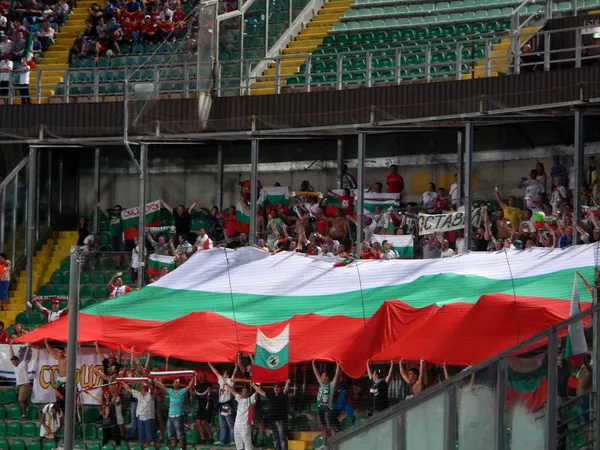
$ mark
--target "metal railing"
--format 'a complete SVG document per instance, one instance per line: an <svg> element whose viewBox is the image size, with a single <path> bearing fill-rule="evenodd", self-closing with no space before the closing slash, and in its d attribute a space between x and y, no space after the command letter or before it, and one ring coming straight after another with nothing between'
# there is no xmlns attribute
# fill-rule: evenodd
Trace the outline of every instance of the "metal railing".
<svg viewBox="0 0 600 450"><path fill-rule="evenodd" d="M594 306L524 341L486 361L464 370L447 381L410 398L358 425L330 438L329 450L348 450L374 448L381 450L453 450L457 448L503 450L523 444L522 438L526 438L529 448L568 449L598 448L592 443L599 441L597 423L599 404L596 400L599 370L597 364L592 363L593 388L577 395L565 395L559 384L564 385L564 379L559 377L559 370L572 373L563 357L565 348L558 345L566 337L569 326L581 320L591 325L594 332L592 359L597 362L598 323L600 304ZM518 392L523 360L515 355L538 355L528 360L538 361L532 373L539 375L539 385L529 382L529 391L522 395Z"/></svg>

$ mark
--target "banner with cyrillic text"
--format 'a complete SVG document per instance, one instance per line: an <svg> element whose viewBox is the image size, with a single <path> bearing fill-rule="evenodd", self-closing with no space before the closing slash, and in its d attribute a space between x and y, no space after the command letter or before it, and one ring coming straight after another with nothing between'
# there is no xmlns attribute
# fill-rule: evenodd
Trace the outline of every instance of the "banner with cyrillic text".
<svg viewBox="0 0 600 450"><path fill-rule="evenodd" d="M424 235L436 233L441 233L454 230L464 229L466 216L464 211L460 211L441 214L427 214L419 213L418 218L419 235ZM476 208L472 210L472 227L479 227L482 219L482 208Z"/></svg>
<svg viewBox="0 0 600 450"><path fill-rule="evenodd" d="M57 362L45 349L40 349L37 353L36 373L34 379L32 399L32 403L48 403L56 401L55 391L59 374ZM101 371L103 370L102 362L95 349L81 348L78 352L76 368L77 392L105 384L105 381L92 371L86 364L91 364ZM80 397L82 404L99 404L91 396L81 393ZM89 391L92 394L100 398L102 394L100 387Z"/></svg>

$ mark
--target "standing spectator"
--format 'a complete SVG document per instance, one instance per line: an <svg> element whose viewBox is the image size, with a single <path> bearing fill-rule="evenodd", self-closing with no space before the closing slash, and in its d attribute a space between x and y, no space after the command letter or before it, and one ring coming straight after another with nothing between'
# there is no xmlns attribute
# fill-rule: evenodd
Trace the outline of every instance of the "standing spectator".
<svg viewBox="0 0 600 450"><path fill-rule="evenodd" d="M183 204L178 205L175 211L167 204L161 199L160 201L163 207L169 211L173 215L175 223L176 233L179 235L183 234L187 237L190 233L191 217L191 213L199 202L199 200L195 200L190 207L186 210Z"/></svg>
<svg viewBox="0 0 600 450"><path fill-rule="evenodd" d="M437 189L437 196L435 200L434 207L436 213L440 214L446 211L450 210L449 200L445 193L445 188L441 187Z"/></svg>
<svg viewBox="0 0 600 450"><path fill-rule="evenodd" d="M29 398L29 393L31 389L31 385L27 371L28 363L28 359L30 348L28 343L22 362L15 354L11 345L9 345L10 358L11 362L15 368L15 376L18 395L18 399L21 410L21 419L25 419Z"/></svg>
<svg viewBox="0 0 600 450"><path fill-rule="evenodd" d="M0 344L10 344L10 338L9 333L5 330L5 326L3 322L1 320L0 323Z"/></svg>
<svg viewBox="0 0 600 450"><path fill-rule="evenodd" d="M419 369L415 368L410 368L407 374L404 368L404 361L402 358L399 363L400 372L401 376L407 385L408 387L408 396L405 398L408 399L422 392L427 385L427 379L425 367L423 358L420 361Z"/></svg>
<svg viewBox="0 0 600 450"><path fill-rule="evenodd" d="M179 265L185 262L191 254L193 249L191 244L187 240L185 235L181 234L178 237L178 247L174 248L171 240L171 248L173 249L175 256L175 264Z"/></svg>
<svg viewBox="0 0 600 450"><path fill-rule="evenodd" d="M74 57L76 59L84 58L88 49L87 47L88 43L86 39L80 31L77 31L72 47L69 51L68 60L68 64L71 65ZM109 217L107 213L103 211L107 217ZM98 202L99 207L101 210L100 202Z"/></svg>
<svg viewBox="0 0 600 450"><path fill-rule="evenodd" d="M69 12L69 6L65 0L58 0L54 7L56 20L59 26L64 26Z"/></svg>
<svg viewBox="0 0 600 450"><path fill-rule="evenodd" d="M250 190L251 184L250 180L246 180L242 181L242 173L238 174L238 185L240 186L241 194L245 196L248 200L250 197ZM260 180L257 180L257 199L259 195L260 197L260 193L263 188L262 184L261 184Z"/></svg>
<svg viewBox="0 0 600 450"><path fill-rule="evenodd" d="M348 172L348 167L345 163L342 168L342 189L346 189L353 190L357 188L357 183L355 178L352 174Z"/></svg>
<svg viewBox="0 0 600 450"><path fill-rule="evenodd" d="M386 240L385 239L382 243L383 247L383 252L380 256L380 259L386 259L384 260L394 259L398 259L399 255L397 251L393 249L392 248L390 242Z"/></svg>
<svg viewBox="0 0 600 450"><path fill-rule="evenodd" d="M9 38L8 34L2 33L0 33L1 38L0 41L0 54L3 54L2 55L10 58L12 54L13 45L12 41L9 40Z"/></svg>
<svg viewBox="0 0 600 450"><path fill-rule="evenodd" d="M94 240L85 238L84 241L84 246L82 251L80 254L80 270L83 272L90 272L92 269L92 260L93 246Z"/></svg>
<svg viewBox="0 0 600 450"><path fill-rule="evenodd" d="M129 269L130 269L133 284L136 284L139 275L140 257L140 252L139 241L138 237L134 237L134 247L132 251Z"/></svg>
<svg viewBox="0 0 600 450"><path fill-rule="evenodd" d="M11 54L11 58L15 63L19 63L24 56L26 44L23 32L19 31L17 34L16 38L13 42L12 50Z"/></svg>
<svg viewBox="0 0 600 450"><path fill-rule="evenodd" d="M556 215L561 212L560 209L563 203L567 201L568 195L567 190L565 186L561 184L561 178L556 176L553 180L553 190L551 196L550 203L552 206L553 215L557 216Z"/></svg>
<svg viewBox="0 0 600 450"><path fill-rule="evenodd" d="M222 213L221 217L223 221L223 229L226 241L232 240L236 236L237 220L236 207L232 205L228 209L228 213Z"/></svg>
<svg viewBox="0 0 600 450"><path fill-rule="evenodd" d="M389 406L388 389L388 385L391 379L393 372L394 362L390 362L390 367L386 377L384 379L380 370L372 371L371 367L370 360L367 360L367 372L369 378L373 383L370 389L371 405L369 409L369 415L373 415L379 412L386 410Z"/></svg>
<svg viewBox="0 0 600 450"><path fill-rule="evenodd" d="M220 432L219 433L219 441L214 443L214 445L221 445L225 443L229 434L230 439L230 443L234 443L234 424L232 398L232 393L228 390L226 386L233 386L232 378L234 378L237 372L237 364L235 367L232 376L230 377L228 372L219 373L213 365L209 362L209 367L213 373L217 378L219 386L219 399L218 408Z"/></svg>
<svg viewBox="0 0 600 450"><path fill-rule="evenodd" d="M516 200L514 196L509 196L507 205L502 200L497 187L495 186L496 200L498 207L502 209L504 216L510 223L513 230L517 230L519 226L521 219L521 210L516 207Z"/></svg>
<svg viewBox="0 0 600 450"><path fill-rule="evenodd" d="M112 299L120 297L127 294L133 290L128 286L123 284L122 273L118 272L112 277L108 284L109 290L109 298Z"/></svg>
<svg viewBox="0 0 600 450"><path fill-rule="evenodd" d="M525 193L524 197L526 201L528 208L532 209L536 198L537 198L538 194L542 193L542 186L540 182L537 178L537 172L535 169L531 169L529 179L523 177L519 186L520 187L525 189Z"/></svg>
<svg viewBox="0 0 600 450"><path fill-rule="evenodd" d="M5 253L0 253L0 311L7 311L8 299L8 295L10 282L11 270L11 262Z"/></svg>
<svg viewBox="0 0 600 450"><path fill-rule="evenodd" d="M544 193L547 191L547 174L545 173L545 169L543 163L537 161L536 166L537 178L540 183Z"/></svg>
<svg viewBox="0 0 600 450"><path fill-rule="evenodd" d="M398 193L398 194L402 193L404 186L404 182L403 177L397 173L398 166L393 163L390 167L390 172L387 176L386 180L387 188L387 193Z"/></svg>
<svg viewBox="0 0 600 450"><path fill-rule="evenodd" d="M265 393L261 386L256 386L256 390L261 396L266 397L269 401L269 408L268 412L270 421L272 425L272 431L275 450L288 450L288 444L287 429L288 393L290 381L289 378L283 387L283 389L281 383L275 384L273 388L274 392L273 395Z"/></svg>
<svg viewBox="0 0 600 450"><path fill-rule="evenodd" d="M453 210L457 210L460 198L459 197L459 191L457 181L457 173L455 173L454 176L454 181L450 188L449 192L451 205Z"/></svg>
<svg viewBox="0 0 600 450"><path fill-rule="evenodd" d="M213 242L206 232L207 231L203 228L202 227L199 231L198 237L194 246L194 251L206 250L214 248L213 247Z"/></svg>
<svg viewBox="0 0 600 450"><path fill-rule="evenodd" d="M121 383L122 387L131 393L133 397L137 400L137 406L134 413L137 417L138 421L138 440L143 445L147 445L154 446L156 435L155 410L155 399L153 394L146 384L141 384L138 390L132 388L125 383Z"/></svg>
<svg viewBox="0 0 600 450"><path fill-rule="evenodd" d="M0 12L0 33L6 33L6 32L8 28L8 20L6 16L3 12ZM3 8L2 11L4 11Z"/></svg>
<svg viewBox="0 0 600 450"><path fill-rule="evenodd" d="M140 26L140 30L141 36L144 41L148 43L153 42L156 36L157 26L156 22L153 21L150 15L145 15L144 20Z"/></svg>
<svg viewBox="0 0 600 450"><path fill-rule="evenodd" d="M211 384L207 381L205 373L201 372L199 375L197 383L192 393L198 397L198 405L195 423L201 441L205 443L210 443L212 439L212 432L211 425L213 414L212 391Z"/></svg>
<svg viewBox="0 0 600 450"><path fill-rule="evenodd" d="M38 38L42 46L42 50L47 50L48 48L54 41L55 30L51 27L49 21L44 21L41 28L38 33Z"/></svg>
<svg viewBox="0 0 600 450"><path fill-rule="evenodd" d="M565 166L560 163L560 157L557 155L553 155L553 165L551 168L551 172L550 174L553 181L557 177L559 177L562 185L566 186L568 183L568 172Z"/></svg>
<svg viewBox="0 0 600 450"><path fill-rule="evenodd" d="M422 201L423 207L426 211L431 212L435 210L435 203L437 198L436 185L431 181L428 185L428 190L423 193L422 197Z"/></svg>
<svg viewBox="0 0 600 450"><path fill-rule="evenodd" d="M27 62L25 57L21 57L20 61L20 65L18 71L18 75L17 90L22 104L31 104L29 89L30 77L30 68Z"/></svg>
<svg viewBox="0 0 600 450"><path fill-rule="evenodd" d="M330 381L329 377L326 371L321 373L317 370L315 361L313 359L312 364L313 371L318 382L319 386L317 397L317 405L319 413L319 419L321 426L321 431L324 443L326 443L328 437L336 434L336 430L332 410L333 395L340 377L341 372L339 363L336 364L336 371L333 381Z"/></svg>
<svg viewBox="0 0 600 450"><path fill-rule="evenodd" d="M253 450L252 437L252 429L250 416L251 408L256 402L258 395L258 387L252 383L252 387L257 391L250 395L248 387L243 386L240 395L230 384L225 384L224 386L234 397L237 403L237 410L234 427L234 438L237 450Z"/></svg>
<svg viewBox="0 0 600 450"><path fill-rule="evenodd" d="M43 443L43 439L53 440L55 445L57 445L59 440L58 433L61 426L63 415L62 411L58 403L50 403L44 406L41 412L40 423L41 423L40 430L40 443Z"/></svg>
<svg viewBox="0 0 600 450"><path fill-rule="evenodd" d="M120 252L124 252L123 231L121 214L122 210L121 205L115 205L113 212L109 214L102 206L100 202L97 202L97 206L100 210L110 222L109 227L109 231L111 238L111 247L113 252L118 252L115 259L116 266L120 268L122 256Z"/></svg>
<svg viewBox="0 0 600 450"><path fill-rule="evenodd" d="M9 98L10 80L12 76L13 63L9 58L7 54L2 54L0 62L0 98L5 99ZM0 42L0 46L2 45Z"/></svg>
<svg viewBox="0 0 600 450"><path fill-rule="evenodd" d="M170 250L171 246L170 243L167 243L164 236L162 234L158 236L158 242L154 240L150 232L148 232L147 237L153 248L155 253L158 255L166 255L170 254Z"/></svg>
<svg viewBox="0 0 600 450"><path fill-rule="evenodd" d="M85 393L101 404L100 409L101 413L100 415L102 423L102 446L105 446L109 440L113 440L118 447L121 443L121 431L119 427L119 412L120 400L118 400L118 393L113 395L110 390L107 389L102 391L102 399L87 391ZM92 369L93 372L96 369ZM120 386L118 390L120 391Z"/></svg>
<svg viewBox="0 0 600 450"><path fill-rule="evenodd" d="M34 63L38 63L40 58L42 57L42 52L43 54L41 42L40 44L38 35L37 31L34 35L33 33L32 36L33 41L31 45L31 55Z"/></svg>
<svg viewBox="0 0 600 450"><path fill-rule="evenodd" d="M38 309L40 309L41 313L47 317L48 323L50 323L60 318L68 313L68 304L63 310L59 310L60 305L58 300L53 300L52 302L51 311L41 305L41 304L38 300L34 303Z"/></svg>
<svg viewBox="0 0 600 450"><path fill-rule="evenodd" d="M79 221L78 232L78 240L77 245L79 246L83 246L84 244L84 239L87 238L90 234L89 226L88 223L87 218L82 216Z"/></svg>
<svg viewBox="0 0 600 450"><path fill-rule="evenodd" d="M441 249L442 249L440 257L442 258L451 257L455 255L455 254L454 250L449 247L449 243L447 239L443 239L441 242Z"/></svg>

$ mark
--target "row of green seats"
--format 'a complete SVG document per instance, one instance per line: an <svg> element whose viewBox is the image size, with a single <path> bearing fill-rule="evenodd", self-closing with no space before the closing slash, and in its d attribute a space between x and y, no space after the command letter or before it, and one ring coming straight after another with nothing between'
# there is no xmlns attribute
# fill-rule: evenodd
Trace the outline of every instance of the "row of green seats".
<svg viewBox="0 0 600 450"><path fill-rule="evenodd" d="M99 58L97 62L95 59L74 60L71 65L72 68L101 68L130 66L135 67L142 65L180 64L187 62L196 62L187 55L173 55L169 56L153 55L143 55L141 56L132 56L108 58L104 57Z"/></svg>
<svg viewBox="0 0 600 450"><path fill-rule="evenodd" d="M121 266L117 268L115 258L112 256L100 256L95 259L95 270L106 271L110 271L116 269L127 269L128 266L126 261L121 260ZM57 281L50 281L55 284L65 284L69 282L70 258L66 257L61 261L60 268L52 276ZM101 244L106 243L102 241L106 235L103 235L103 238L101 238ZM62 272L62 278L57 274Z"/></svg>
<svg viewBox="0 0 600 450"><path fill-rule="evenodd" d="M104 260L112 260L113 264L107 264L108 269L98 268L91 273L85 272L80 273L80 282L83 284L105 284L109 282L113 276L115 267L113 258L102 258L100 261L100 266ZM50 283L42 286L61 285L68 285L70 279L64 275L59 269L53 273ZM127 261L122 261L121 266L123 270L127 269ZM124 281L128 279L129 273L123 272L123 279Z"/></svg>
<svg viewBox="0 0 600 450"><path fill-rule="evenodd" d="M390 18L383 20L342 22L335 24L332 29L333 32L374 29L393 28L408 26L441 24L465 22L469 22L479 20L483 18L505 18L510 16L512 12L511 8L493 9L485 12L485 14L480 16L475 12L471 11L463 13L444 14L427 16L423 16L408 18Z"/></svg>
<svg viewBox="0 0 600 450"><path fill-rule="evenodd" d="M21 422L17 421L10 422L0 421L0 436L19 437L21 436L30 438L39 436L39 425L35 423L31 422L27 422L22 425Z"/></svg>
<svg viewBox="0 0 600 450"><path fill-rule="evenodd" d="M0 419L20 420L21 416L21 410L19 405L15 403L7 401L8 407L5 407L4 404L0 404ZM40 416L40 412L36 407L32 406L27 406L26 416L28 420L37 420ZM8 395L7 400L12 400L12 393ZM15 401L16 403L17 398L15 392ZM31 398L31 390L29 395Z"/></svg>
<svg viewBox="0 0 600 450"><path fill-rule="evenodd" d="M50 450L56 448L55 442L46 440L44 443L43 447L39 440L32 440L27 444L21 439L16 439L11 442L4 438L0 438L0 450Z"/></svg>
<svg viewBox="0 0 600 450"><path fill-rule="evenodd" d="M168 68L160 68L160 65L156 65L155 70L149 69L142 71L134 71L129 74L131 80L136 81L136 74L139 74L138 78L143 81L147 78L153 79L157 69L159 80L184 80L184 72L182 67ZM124 70L116 71L108 70L104 69L97 72L98 74L99 82L121 82L125 80L126 74ZM91 72L78 70L76 71L69 71L69 83L87 83L94 82L95 78L95 72ZM190 71L195 77L197 71Z"/></svg>
<svg viewBox="0 0 600 450"><path fill-rule="evenodd" d="M0 392L0 404L5 404L16 403L17 401L17 392L15 388L10 388L8 389L1 389Z"/></svg>
<svg viewBox="0 0 600 450"><path fill-rule="evenodd" d="M458 0L451 2L441 2L437 4L419 4L407 6L406 5L353 9L348 10L344 15L344 19L358 18L379 17L384 16L388 17L393 16L409 16L418 15L422 13L432 13L435 11L451 11L454 13L461 13L472 9L476 9L475 18L484 18L488 16L488 10L493 11L499 5L486 3L486 0ZM518 0L512 0L510 3L519 4Z"/></svg>
<svg viewBox="0 0 600 450"><path fill-rule="evenodd" d="M481 38L494 37L494 33L504 26L496 22L490 22L488 23L477 23L472 26L464 24L457 28L453 25L449 25L443 28L439 27L397 30L357 33L357 32L346 34L344 33L327 35L323 40L324 45L356 43L355 44L379 42L384 42L388 41L393 43L409 41L401 45L408 45L412 46L425 45L433 42L427 42L428 39L443 39L438 43L442 43L457 36L467 39L476 39ZM487 32L488 34L482 37L482 34ZM506 25L510 26L510 22Z"/></svg>

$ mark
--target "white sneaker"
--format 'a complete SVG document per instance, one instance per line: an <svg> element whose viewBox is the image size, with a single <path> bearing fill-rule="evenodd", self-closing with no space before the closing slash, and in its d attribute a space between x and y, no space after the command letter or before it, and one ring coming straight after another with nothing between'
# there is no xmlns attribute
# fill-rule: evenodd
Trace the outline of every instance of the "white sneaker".
<svg viewBox="0 0 600 450"><path fill-rule="evenodd" d="M211 445L223 445L220 441L216 441Z"/></svg>

